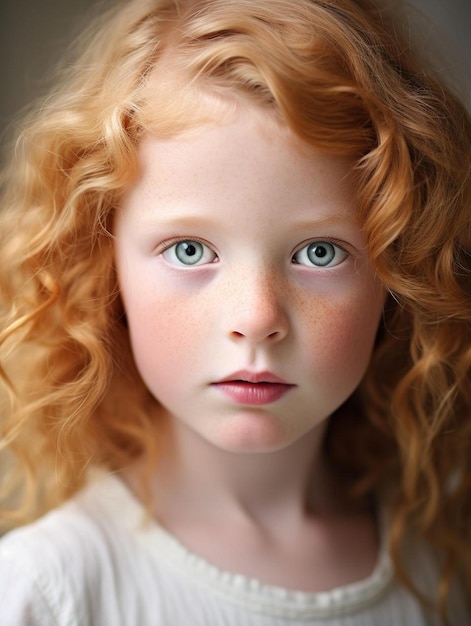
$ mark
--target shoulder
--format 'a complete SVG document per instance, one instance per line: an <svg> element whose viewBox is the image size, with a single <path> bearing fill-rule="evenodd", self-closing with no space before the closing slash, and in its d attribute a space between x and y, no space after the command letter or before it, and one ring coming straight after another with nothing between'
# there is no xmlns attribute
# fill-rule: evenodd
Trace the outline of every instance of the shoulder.
<svg viewBox="0 0 471 626"><path fill-rule="evenodd" d="M0 559L13 558L27 565L45 563L51 571L76 570L90 562L98 561L115 548L122 545L123 540L131 540L130 530L137 527L142 509L136 506L132 508L133 500L128 495L124 486L111 476L98 476L91 481L86 488L65 504L49 513L34 523L7 534L0 542Z"/></svg>
<svg viewBox="0 0 471 626"><path fill-rule="evenodd" d="M99 615L102 610L111 611L110 602L113 593L104 594L103 590L116 583L116 574L125 572L126 555L133 552L133 535L130 529L139 522L140 509L136 505L134 509L126 501L126 492L116 479L106 477L93 480L88 487L71 500L34 523L7 534L0 542L0 614L7 624L12 623L76 625L91 624L90 615ZM13 615L19 616L15 622Z"/></svg>

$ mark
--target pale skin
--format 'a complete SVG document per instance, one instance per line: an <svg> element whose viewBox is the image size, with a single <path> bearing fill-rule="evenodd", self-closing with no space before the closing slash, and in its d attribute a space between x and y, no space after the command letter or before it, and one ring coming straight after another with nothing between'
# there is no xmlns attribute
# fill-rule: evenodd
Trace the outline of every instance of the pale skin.
<svg viewBox="0 0 471 626"><path fill-rule="evenodd" d="M376 524L371 511L354 509L339 498L334 478L322 459L322 442L328 418L347 399L361 381L369 361L384 302L384 293L369 263L363 234L354 209L355 185L350 161L303 148L291 132L277 123L246 108L230 121L206 126L193 134L163 141L147 136L139 148L141 174L124 199L115 219L116 265L136 363L142 378L161 406L157 421L162 453L153 478L154 514L187 548L221 568L253 577L265 583L306 591L321 591L366 578L375 566L378 547ZM135 468L124 473L125 480L137 491Z"/></svg>

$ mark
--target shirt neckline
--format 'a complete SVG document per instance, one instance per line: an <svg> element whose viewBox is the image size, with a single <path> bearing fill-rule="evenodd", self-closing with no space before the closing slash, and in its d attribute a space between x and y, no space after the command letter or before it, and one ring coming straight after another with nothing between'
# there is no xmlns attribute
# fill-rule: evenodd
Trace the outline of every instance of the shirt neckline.
<svg viewBox="0 0 471 626"><path fill-rule="evenodd" d="M138 541L158 564L164 562L177 574L185 578L188 585L196 585L230 603L275 617L291 619L300 619L334 617L357 612L370 606L379 600L388 590L393 580L393 571L387 544L386 522L384 512L380 516L380 546L376 566L370 575L361 580L334 588L328 591L316 592L297 591L263 583L256 579L234 572L223 570L188 549L174 536L154 519L149 518L144 507L128 487L118 476L110 474L102 478L100 490L110 503L110 497L115 501L117 510L113 514L134 533ZM123 508L123 500L127 503Z"/></svg>

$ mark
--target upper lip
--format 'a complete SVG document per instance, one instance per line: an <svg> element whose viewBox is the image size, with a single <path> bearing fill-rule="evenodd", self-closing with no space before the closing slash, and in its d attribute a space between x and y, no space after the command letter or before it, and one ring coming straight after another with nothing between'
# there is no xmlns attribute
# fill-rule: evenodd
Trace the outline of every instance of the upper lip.
<svg viewBox="0 0 471 626"><path fill-rule="evenodd" d="M239 370L221 379L216 383L233 382L265 383L282 384L288 385L290 383L269 371L253 372L246 370Z"/></svg>

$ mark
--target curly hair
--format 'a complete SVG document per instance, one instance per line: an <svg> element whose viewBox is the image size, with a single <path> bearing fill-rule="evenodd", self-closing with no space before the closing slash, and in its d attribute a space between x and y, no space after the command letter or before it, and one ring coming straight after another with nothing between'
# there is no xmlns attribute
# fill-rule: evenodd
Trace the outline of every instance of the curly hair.
<svg viewBox="0 0 471 626"><path fill-rule="evenodd" d="M26 121L5 180L0 219L0 373L2 385L1 447L13 453L2 494L20 493L9 515L15 524L35 516L77 492L90 465L118 470L144 453L157 454L151 415L157 400L145 389L133 362L113 261L112 218L122 195L137 175L136 149L143 132L169 137L197 127L247 102L286 123L303 141L320 149L354 157L358 182L358 205L372 264L389 293L370 368L362 384L347 404L356 412L339 410L330 420L325 449L333 464L352 482L355 494L367 495L389 489L392 515L391 547L398 576L420 596L401 565L400 548L406 533L417 532L443 555L443 574L438 596L443 615L452 575L461 575L471 594L471 385L469 376L471 363L471 120L464 106L426 70L396 21L370 0L130 0L105 15L84 40L84 50L55 93Z"/></svg>

